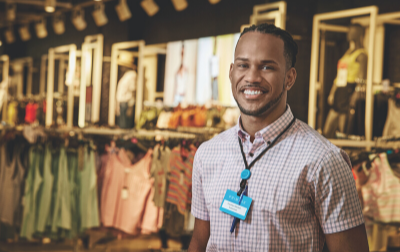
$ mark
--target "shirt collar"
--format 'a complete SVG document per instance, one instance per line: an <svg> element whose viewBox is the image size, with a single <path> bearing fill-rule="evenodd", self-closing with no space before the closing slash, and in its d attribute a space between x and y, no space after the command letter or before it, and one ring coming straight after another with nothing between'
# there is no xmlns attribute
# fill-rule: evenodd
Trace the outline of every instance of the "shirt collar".
<svg viewBox="0 0 400 252"><path fill-rule="evenodd" d="M256 139L262 137L265 143L272 142L290 123L293 120L294 116L291 110L289 105L287 103L287 107L286 110L283 115L282 115L276 120L271 124L257 132L256 131L255 137ZM250 137L250 136L247 132L243 130L241 123L241 117L240 115L237 123L235 132L237 132L237 136L239 136L244 142L247 138L249 141Z"/></svg>

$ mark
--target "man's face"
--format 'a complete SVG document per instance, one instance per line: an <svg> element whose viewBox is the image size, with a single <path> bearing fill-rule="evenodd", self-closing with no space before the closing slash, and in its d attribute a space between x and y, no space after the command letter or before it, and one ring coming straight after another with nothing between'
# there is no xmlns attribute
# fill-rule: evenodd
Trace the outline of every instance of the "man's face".
<svg viewBox="0 0 400 252"><path fill-rule="evenodd" d="M270 34L264 34L257 32L248 32L241 37L236 47L234 63L231 65L229 77L230 77L233 95L242 113L251 116L261 116L273 110L278 105L286 105L285 83L286 67L286 61L284 55L284 43L282 39Z"/></svg>

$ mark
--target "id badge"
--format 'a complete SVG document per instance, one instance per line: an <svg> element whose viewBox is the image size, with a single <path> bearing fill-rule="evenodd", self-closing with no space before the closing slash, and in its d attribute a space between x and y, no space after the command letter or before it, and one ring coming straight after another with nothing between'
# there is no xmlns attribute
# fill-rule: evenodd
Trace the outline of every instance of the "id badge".
<svg viewBox="0 0 400 252"><path fill-rule="evenodd" d="M245 220L250 207L252 202L252 199L244 195L242 196L242 200L241 200L239 205L239 202L240 196L237 196L237 193L233 191L228 189L221 204L220 209L223 212L233 216L242 220Z"/></svg>

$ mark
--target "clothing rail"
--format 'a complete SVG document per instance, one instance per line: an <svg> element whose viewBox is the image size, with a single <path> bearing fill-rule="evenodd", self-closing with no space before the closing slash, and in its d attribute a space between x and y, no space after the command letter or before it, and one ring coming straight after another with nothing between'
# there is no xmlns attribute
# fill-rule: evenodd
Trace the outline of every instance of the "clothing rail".
<svg viewBox="0 0 400 252"><path fill-rule="evenodd" d="M85 129L77 128L69 128L66 127L62 128L43 128L43 132L50 134L58 134L60 135L68 133L71 136L80 135L78 134L87 135L117 136L127 139L137 137L152 137L175 138L180 138L193 139L201 137L210 138L210 134L202 133L191 133L168 130L157 129L155 130L147 130L141 129L137 130L133 129L122 129L100 128L83 128ZM0 123L0 131L9 131L14 130L18 132L22 132L24 130L24 126L20 125L16 126L2 125Z"/></svg>
<svg viewBox="0 0 400 252"><path fill-rule="evenodd" d="M365 148L369 150L372 148L400 148L400 139L398 138L388 138L386 139L382 138L378 138L373 141L362 140L362 141L347 140L339 139L330 139L330 142L339 147L350 147L361 148Z"/></svg>

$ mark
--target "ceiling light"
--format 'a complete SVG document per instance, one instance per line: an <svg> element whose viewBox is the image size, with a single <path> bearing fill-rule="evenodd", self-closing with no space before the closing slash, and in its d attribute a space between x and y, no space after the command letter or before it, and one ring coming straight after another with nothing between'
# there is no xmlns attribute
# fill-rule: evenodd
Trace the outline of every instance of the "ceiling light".
<svg viewBox="0 0 400 252"><path fill-rule="evenodd" d="M31 36L31 35L29 31L29 24L26 24L19 27L19 34L22 41L26 41L30 40Z"/></svg>
<svg viewBox="0 0 400 252"><path fill-rule="evenodd" d="M220 2L220 0L210 0L208 1L212 4L216 4Z"/></svg>
<svg viewBox="0 0 400 252"><path fill-rule="evenodd" d="M65 26L64 17L60 12L53 17L53 23L52 21L53 27L54 32L58 35L63 34L65 31Z"/></svg>
<svg viewBox="0 0 400 252"><path fill-rule="evenodd" d="M187 8L188 4L186 0L171 0L174 6L177 11L181 11Z"/></svg>
<svg viewBox="0 0 400 252"><path fill-rule="evenodd" d="M142 8L143 8L148 15L148 16L152 16L156 14L159 10L159 6L153 1L155 0L143 0L141 3Z"/></svg>
<svg viewBox="0 0 400 252"><path fill-rule="evenodd" d="M84 10L80 8L75 8L72 14L72 22L77 30L80 31L84 30L86 28L87 24L84 18Z"/></svg>
<svg viewBox="0 0 400 252"><path fill-rule="evenodd" d="M100 2L98 3L96 3L94 7L94 12L93 10L92 15L97 26L103 26L108 23L108 19L105 13L105 7L104 3Z"/></svg>
<svg viewBox="0 0 400 252"><path fill-rule="evenodd" d="M2 40L0 40L0 46L2 46Z"/></svg>
<svg viewBox="0 0 400 252"><path fill-rule="evenodd" d="M11 44L15 42L15 37L14 33L13 28L11 25L9 28L5 30L4 34L6 42L9 44Z"/></svg>
<svg viewBox="0 0 400 252"><path fill-rule="evenodd" d="M6 3L6 17L7 21L14 21L16 18L16 9L17 5L12 3L8 3L7 5Z"/></svg>
<svg viewBox="0 0 400 252"><path fill-rule="evenodd" d="M131 18L132 16L131 12L126 2L126 0L119 0L119 5L118 3L115 7L115 9L120 20L122 22ZM142 6L143 8L143 3Z"/></svg>
<svg viewBox="0 0 400 252"><path fill-rule="evenodd" d="M43 38L47 37L48 33L47 32L46 23L46 19L44 17L39 20L39 21L35 23L35 28L36 34L38 38Z"/></svg>
<svg viewBox="0 0 400 252"><path fill-rule="evenodd" d="M45 0L45 11L51 13L55 11L56 5L56 0Z"/></svg>

